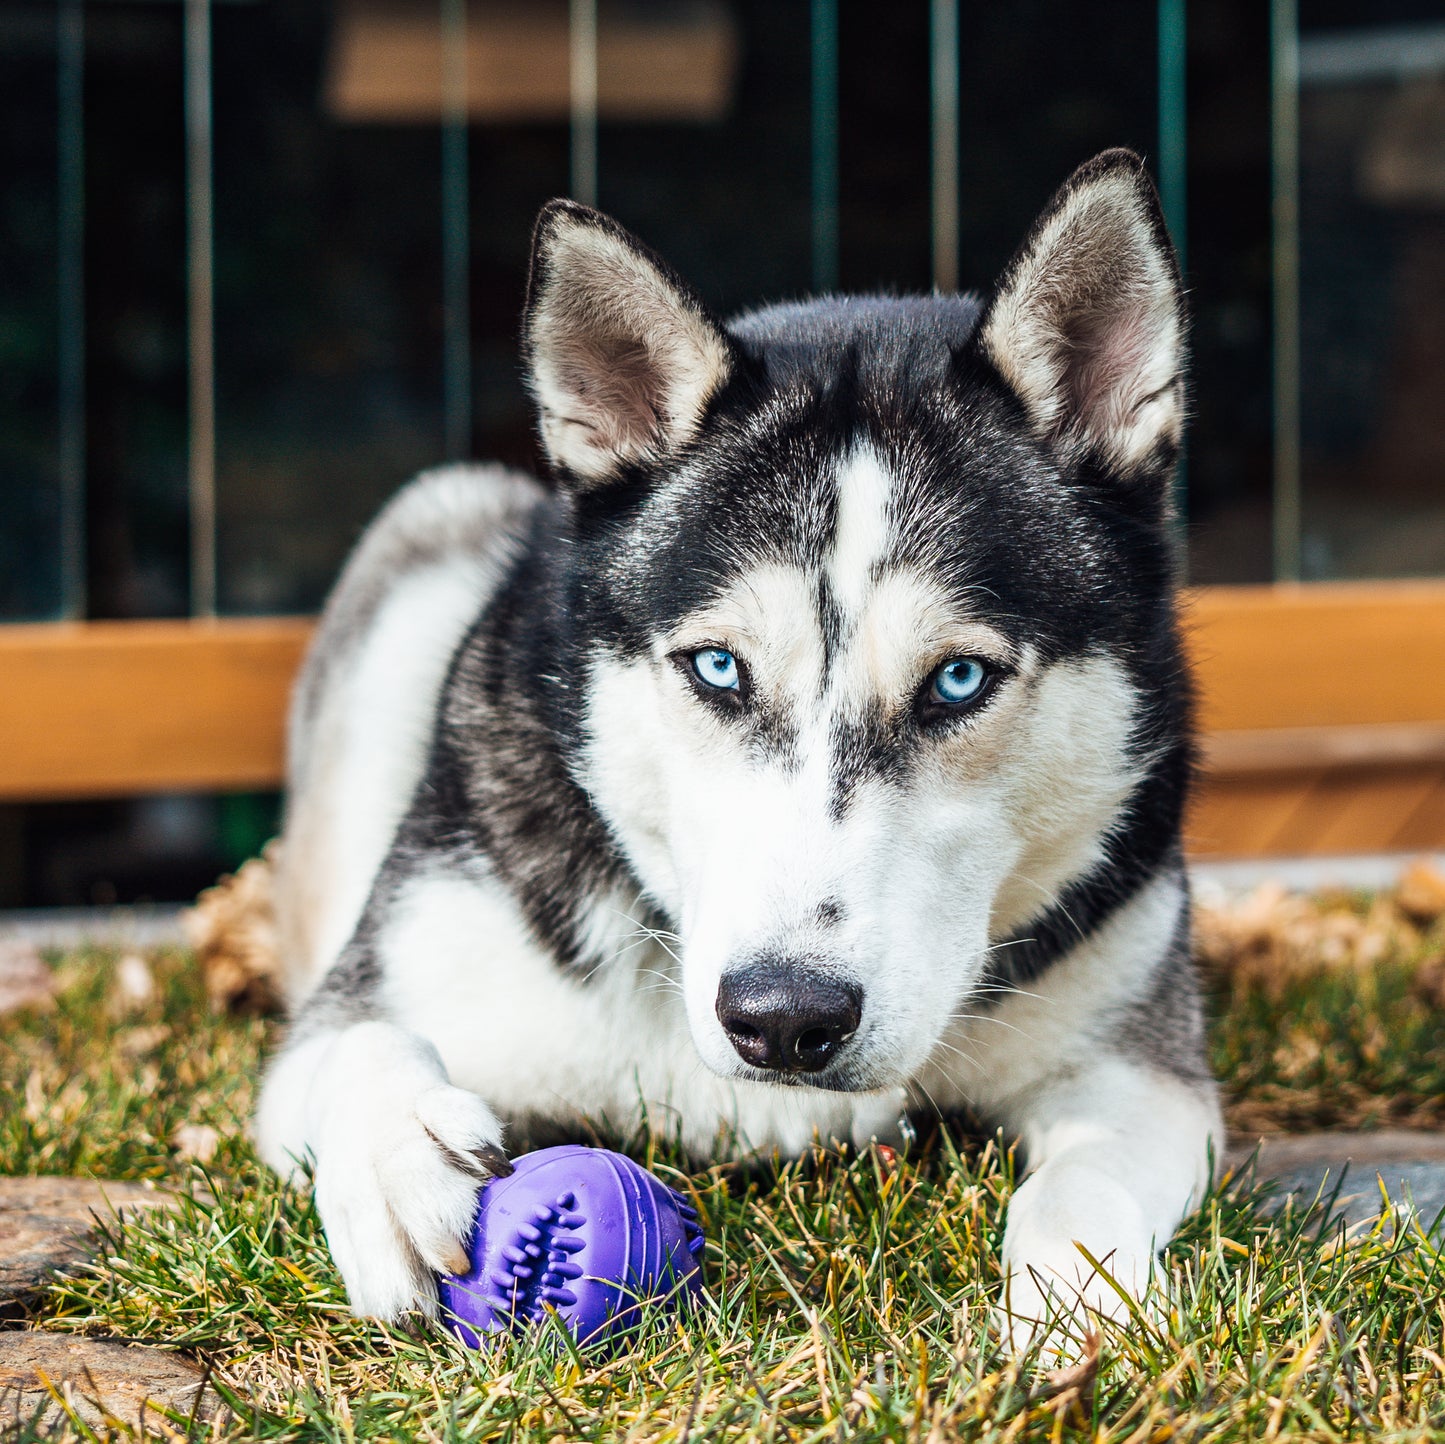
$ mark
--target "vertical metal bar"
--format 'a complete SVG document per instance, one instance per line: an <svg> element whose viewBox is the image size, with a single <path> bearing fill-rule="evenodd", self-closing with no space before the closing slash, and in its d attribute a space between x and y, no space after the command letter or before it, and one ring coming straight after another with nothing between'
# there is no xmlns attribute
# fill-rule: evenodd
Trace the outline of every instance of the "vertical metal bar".
<svg viewBox="0 0 1445 1444"><path fill-rule="evenodd" d="M84 0L62 0L58 8L58 226L57 249L58 313L58 471L60 491L60 571L62 615L69 619L81 619L87 611L86 530L85 303L84 107L83 98L84 48Z"/></svg>
<svg viewBox="0 0 1445 1444"><path fill-rule="evenodd" d="M960 146L959 9L958 0L931 0L930 31L931 87L932 230L933 286L942 293L959 289L959 150Z"/></svg>
<svg viewBox="0 0 1445 1444"><path fill-rule="evenodd" d="M571 192L574 199L588 205L596 206L598 193L598 37L597 0L570 0L569 18L571 129Z"/></svg>
<svg viewBox="0 0 1445 1444"><path fill-rule="evenodd" d="M1157 0L1157 75L1158 170L1161 205L1183 275L1187 264L1187 0ZM1170 488L1179 557L1187 572L1187 460L1181 452Z"/></svg>
<svg viewBox="0 0 1445 1444"><path fill-rule="evenodd" d="M185 79L189 354L189 506L192 616L214 617L217 607L213 249L213 146L211 0L185 0Z"/></svg>
<svg viewBox="0 0 1445 1444"><path fill-rule="evenodd" d="M1299 52L1297 0L1271 0L1272 113L1272 222L1274 345L1273 392L1274 426L1273 522L1273 560L1275 581L1298 581L1301 575L1300 290L1299 261Z"/></svg>
<svg viewBox="0 0 1445 1444"><path fill-rule="evenodd" d="M823 292L837 289L839 273L839 151L838 0L811 0L812 173L812 242L813 290Z"/></svg>
<svg viewBox="0 0 1445 1444"><path fill-rule="evenodd" d="M466 0L441 0L441 27L443 55L442 188L443 302L443 377L445 449L450 460L464 460L471 452L472 394L470 320L470 266L467 35Z"/></svg>
<svg viewBox="0 0 1445 1444"><path fill-rule="evenodd" d="M1186 264L1187 218L1187 116L1186 93L1187 32L1186 0L1158 0L1158 166L1161 202L1182 271Z"/></svg>

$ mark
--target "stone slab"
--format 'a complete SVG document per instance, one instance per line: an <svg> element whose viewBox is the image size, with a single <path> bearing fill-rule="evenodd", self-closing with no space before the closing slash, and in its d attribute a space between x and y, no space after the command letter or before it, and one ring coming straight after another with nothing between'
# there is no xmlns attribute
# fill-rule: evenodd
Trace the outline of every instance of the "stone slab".
<svg viewBox="0 0 1445 1444"><path fill-rule="evenodd" d="M0 1332L0 1433L33 1419L59 1424L67 1406L91 1427L126 1426L139 1432L145 1414L154 1432L161 1409L186 1418L209 1416L219 1401L205 1385L204 1370L190 1359L171 1351L116 1341L32 1330Z"/></svg>
<svg viewBox="0 0 1445 1444"><path fill-rule="evenodd" d="M1206 862L1193 860L1189 865L1190 876L1204 897L1245 893L1267 882L1278 882L1291 892L1313 893L1329 888L1377 890L1396 887L1409 867L1424 855L1437 867L1445 868L1445 854L1404 853L1286 858L1265 857L1235 861Z"/></svg>
<svg viewBox="0 0 1445 1444"><path fill-rule="evenodd" d="M138 1209L175 1207L177 1195L146 1184L48 1176L34 1177L0 1177L0 1307L16 1303L37 1292L56 1269L71 1268L89 1256L92 1244L91 1237L97 1218L106 1219Z"/></svg>
<svg viewBox="0 0 1445 1444"><path fill-rule="evenodd" d="M132 905L109 908L65 908L34 910L0 910L0 941L21 940L43 949L69 950L88 945L128 948L146 948L154 946L184 946L186 942L181 905Z"/></svg>
<svg viewBox="0 0 1445 1444"><path fill-rule="evenodd" d="M1350 1226L1369 1223L1382 1213L1381 1180L1393 1204L1413 1204L1422 1225L1445 1236L1445 1133L1386 1130L1366 1133L1318 1133L1233 1140L1226 1159L1232 1167L1243 1167L1258 1146L1257 1175L1275 1181L1284 1196L1304 1205L1339 1188L1334 1207Z"/></svg>

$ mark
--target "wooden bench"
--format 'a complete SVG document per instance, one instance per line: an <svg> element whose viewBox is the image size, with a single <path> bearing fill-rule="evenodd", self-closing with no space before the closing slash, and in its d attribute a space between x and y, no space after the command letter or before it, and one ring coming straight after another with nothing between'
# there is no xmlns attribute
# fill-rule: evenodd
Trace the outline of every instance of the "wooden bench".
<svg viewBox="0 0 1445 1444"><path fill-rule="evenodd" d="M1200 684L1206 778L1191 820L1189 842L1197 856L1240 856L1424 850L1445 847L1445 582L1408 582L1194 590L1188 597L1189 631ZM281 781L286 697L313 623L305 618L34 624L0 628L0 800L69 799L186 790L241 791L275 788Z"/></svg>

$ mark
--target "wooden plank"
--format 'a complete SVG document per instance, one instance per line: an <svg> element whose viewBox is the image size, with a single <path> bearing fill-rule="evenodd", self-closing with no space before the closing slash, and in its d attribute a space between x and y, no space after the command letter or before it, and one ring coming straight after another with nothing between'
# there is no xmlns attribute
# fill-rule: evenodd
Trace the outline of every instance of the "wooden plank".
<svg viewBox="0 0 1445 1444"><path fill-rule="evenodd" d="M669 121L714 122L725 116L733 100L739 52L737 28L727 8L716 0L695 0L686 6L604 7L598 18L597 108L603 121L650 122ZM327 111L344 122L436 123L444 116L444 52L437 0L340 0L335 9L325 85ZM491 0L468 5L466 36L466 108L471 121L516 122L566 120L571 105L568 8L564 0Z"/></svg>
<svg viewBox="0 0 1445 1444"><path fill-rule="evenodd" d="M175 790L231 790L274 787L281 777L286 698L313 623L301 618L183 622L110 622L2 627L0 637L0 800L95 797Z"/></svg>
<svg viewBox="0 0 1445 1444"><path fill-rule="evenodd" d="M1429 784L1425 768L1445 765L1445 582L1194 591L1188 598L1192 644L1198 663L1203 718L1215 729L1204 740L1210 768L1190 824L1190 846L1201 855L1261 855L1289 846L1340 846L1382 830L1397 810L1396 846L1445 846L1445 788ZM287 694L312 624L303 618L0 626L0 800L95 797L172 790L233 790L279 786L283 765L283 725ZM1352 779L1306 804L1323 778L1343 774Z"/></svg>
<svg viewBox="0 0 1445 1444"><path fill-rule="evenodd" d="M1445 582L1393 582L1201 589L1188 594L1187 617L1201 690L1201 722L1205 731L1445 722Z"/></svg>
<svg viewBox="0 0 1445 1444"><path fill-rule="evenodd" d="M1436 786L1412 813L1400 819L1391 850L1408 853L1445 850L1445 770L1442 770Z"/></svg>
<svg viewBox="0 0 1445 1444"><path fill-rule="evenodd" d="M1389 768L1249 775L1239 778L1204 779L1195 796L1186 827L1186 851L1195 858L1231 858L1421 852L1445 849L1445 769Z"/></svg>
<svg viewBox="0 0 1445 1444"><path fill-rule="evenodd" d="M1243 778L1204 778L1194 795L1185 827L1185 847L1190 856L1205 858L1276 855L1273 844L1305 802L1322 773L1298 772L1283 776L1257 774Z"/></svg>
<svg viewBox="0 0 1445 1444"><path fill-rule="evenodd" d="M1445 848L1445 784L1445 720L1445 585L1434 581L1197 590L1187 597L1188 624L1199 687L1205 769L1186 834L1194 856L1239 857Z"/></svg>
<svg viewBox="0 0 1445 1444"><path fill-rule="evenodd" d="M1439 775L1439 768L1368 769L1345 768L1319 775L1301 803L1259 850L1264 855L1306 856L1393 852L1402 821L1417 809L1433 789Z"/></svg>
<svg viewBox="0 0 1445 1444"><path fill-rule="evenodd" d="M1325 727L1253 729L1207 733L1201 740L1201 765L1206 773L1234 777L1327 769L1445 764L1445 723L1407 723Z"/></svg>

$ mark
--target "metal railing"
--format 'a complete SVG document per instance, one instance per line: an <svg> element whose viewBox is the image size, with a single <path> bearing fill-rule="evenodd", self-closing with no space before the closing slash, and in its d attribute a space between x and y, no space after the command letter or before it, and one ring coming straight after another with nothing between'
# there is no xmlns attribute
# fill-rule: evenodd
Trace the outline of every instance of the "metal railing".
<svg viewBox="0 0 1445 1444"><path fill-rule="evenodd" d="M184 8L188 313L188 495L191 613L204 618L217 611L217 509L213 166L212 7L216 0L177 0ZM86 616L85 455L86 448L85 137L84 100L85 0L56 0L58 109L58 452L62 615ZM1273 566L1276 579L1295 580L1301 576L1299 204L1299 44L1296 0L1271 0L1273 192ZM435 0L443 53L443 112L440 133L443 417L445 454L465 456L472 430L471 290L467 0ZM958 0L929 0L932 283L945 291L959 284L960 156L968 141L961 127L960 52L964 45ZM810 0L811 275L816 290L833 289L839 277L839 18L837 0ZM1157 166L1164 206L1181 254L1186 248L1186 0L1157 0L1158 34ZM571 190L579 200L596 202L599 176L598 97L599 34L597 0L569 0Z"/></svg>

